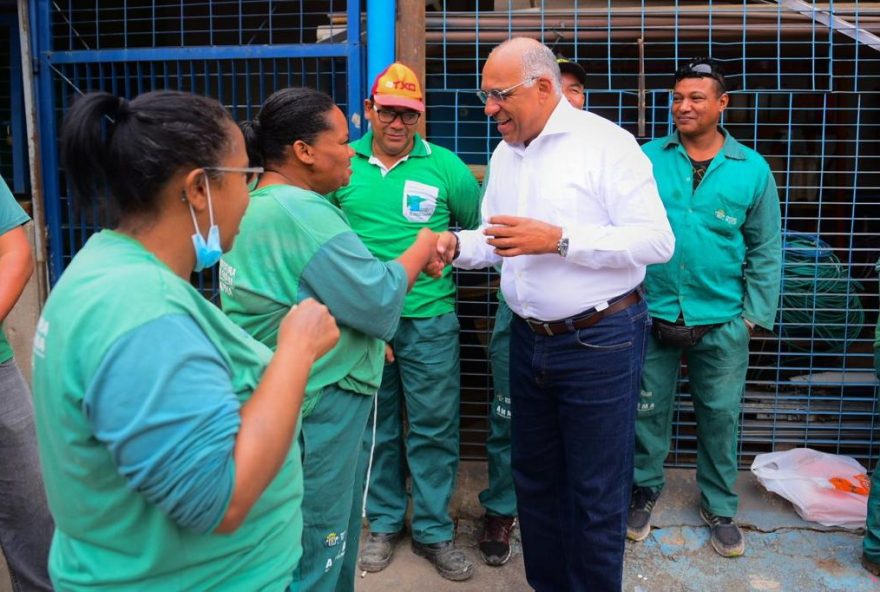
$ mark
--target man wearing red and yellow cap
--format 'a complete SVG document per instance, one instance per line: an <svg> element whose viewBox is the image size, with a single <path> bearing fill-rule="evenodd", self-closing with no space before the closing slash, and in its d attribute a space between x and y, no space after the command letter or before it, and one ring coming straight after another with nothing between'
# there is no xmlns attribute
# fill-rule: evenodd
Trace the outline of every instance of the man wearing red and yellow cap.
<svg viewBox="0 0 880 592"><path fill-rule="evenodd" d="M459 457L459 409L460 399L458 322L454 309L455 288L448 267L440 280L421 275L407 297L398 330L386 349L386 365L378 397L375 440L366 508L371 530L359 557L361 569L378 572L390 563L394 547L403 534L407 500L405 481L407 465L412 476L412 535L414 552L429 559L443 577L453 580L467 580L473 573L472 563L453 545L454 525L447 508L454 489ZM372 130L351 145L355 152L350 183L328 197L346 213L352 227L375 257L388 261L399 256L424 226L439 233L456 224L469 229L479 224L480 189L467 166L451 151L425 141L415 130L425 110L421 85L413 70L394 62L376 78L364 109ZM368 429L364 445L365 468L373 445L373 431ZM402 429L405 406L408 431Z"/></svg>

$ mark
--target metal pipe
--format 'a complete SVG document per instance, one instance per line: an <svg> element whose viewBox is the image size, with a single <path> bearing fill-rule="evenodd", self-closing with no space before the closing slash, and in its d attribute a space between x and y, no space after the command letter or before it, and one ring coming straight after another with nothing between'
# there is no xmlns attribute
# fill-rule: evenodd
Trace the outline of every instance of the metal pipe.
<svg viewBox="0 0 880 592"><path fill-rule="evenodd" d="M779 0L780 5L834 29L855 40L877 51L880 51L880 37L866 30L862 27L856 27L847 21L838 16L834 16L825 11L818 10L802 0Z"/></svg>
<svg viewBox="0 0 880 592"><path fill-rule="evenodd" d="M506 40L513 36L531 37L540 40L542 33L541 29L526 29L510 31L487 31L481 28L478 35L475 31L445 31L428 30L425 37L431 51L430 44L441 44L446 41L465 44L482 43L496 44ZM671 41L673 32L669 29L646 29L646 31L613 29L610 33L611 40L617 42L626 41L635 43L640 36L647 42ZM605 41L609 39L609 32L605 30L584 31L578 30L576 36L573 31L561 31L562 41ZM720 29L713 27L713 37L723 40L742 40L743 33L741 27ZM780 34L776 28L754 29L750 27L748 33L749 39L774 39ZM706 36L706 28L698 28L679 30L677 38L687 40L704 40ZM794 36L795 34L810 35L815 29L808 26L786 27L785 32Z"/></svg>
<svg viewBox="0 0 880 592"><path fill-rule="evenodd" d="M395 32L396 0L367 0L367 85L371 85L375 79L395 58Z"/></svg>
<svg viewBox="0 0 880 592"><path fill-rule="evenodd" d="M608 30L631 27L637 30L663 28L685 30L692 28L705 32L711 23L713 34L717 30L730 30L742 35L744 18L748 25L748 34L754 30L783 34L794 32L815 32L813 20L797 12L761 9L757 7L721 7L715 6L683 8L665 7L621 7L608 10L548 11L538 14L532 11L510 12L479 12L480 30L518 33L520 29L551 29L555 32L570 29L578 30L593 27L607 37ZM427 19L427 29L454 32L458 29L472 32L475 28L476 13L429 13ZM866 14L862 12L859 16L860 29L869 35L872 29L880 31L880 13Z"/></svg>
<svg viewBox="0 0 880 592"><path fill-rule="evenodd" d="M35 258L38 305L40 310L48 295L49 285L46 243L45 196L42 178L41 160L38 156L40 152L40 137L37 116L37 109L34 96L34 66L32 56L31 33L28 0L18 0L17 6L21 53L24 106L31 188L32 211L34 224Z"/></svg>
<svg viewBox="0 0 880 592"><path fill-rule="evenodd" d="M364 131L363 118L363 109L364 87L362 60L362 48L360 6L360 0L348 0L347 15L351 25L347 27L348 35L345 41L347 49L347 59L348 81L347 93L349 134L352 140L360 138Z"/></svg>
<svg viewBox="0 0 880 592"><path fill-rule="evenodd" d="M638 40L639 58L638 98L638 137L646 137L646 92L645 69L645 56L644 39L640 37Z"/></svg>

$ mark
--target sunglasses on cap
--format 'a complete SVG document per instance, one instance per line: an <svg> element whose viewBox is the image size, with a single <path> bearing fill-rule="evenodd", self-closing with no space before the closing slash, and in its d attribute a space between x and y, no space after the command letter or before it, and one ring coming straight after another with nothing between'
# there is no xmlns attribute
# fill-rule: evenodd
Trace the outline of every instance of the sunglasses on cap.
<svg viewBox="0 0 880 592"><path fill-rule="evenodd" d="M676 83L685 78L699 78L708 77L717 81L722 86L722 91L726 91L726 84L723 73L720 68L719 64L714 60L707 58L694 59L675 71L675 81Z"/></svg>

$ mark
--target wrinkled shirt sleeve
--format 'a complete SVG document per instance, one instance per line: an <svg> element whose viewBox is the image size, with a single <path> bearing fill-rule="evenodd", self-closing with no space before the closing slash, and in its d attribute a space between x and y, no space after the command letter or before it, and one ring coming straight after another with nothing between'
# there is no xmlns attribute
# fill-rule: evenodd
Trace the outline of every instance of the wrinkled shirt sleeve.
<svg viewBox="0 0 880 592"><path fill-rule="evenodd" d="M487 165L483 183L480 189L480 217L479 226L472 230L463 230L458 232L460 253L453 263L454 267L462 269L478 269L491 266L501 266L502 258L494 252L494 248L486 242L487 238L483 232L489 225L487 207L488 202L487 193L490 189L490 180L489 171L491 165Z"/></svg>
<svg viewBox="0 0 880 592"><path fill-rule="evenodd" d="M778 306L782 271L781 218L779 199L775 180L768 167L766 187L751 207L742 226L742 230L746 247L744 275L743 317L768 330L772 330Z"/></svg>
<svg viewBox="0 0 880 592"><path fill-rule="evenodd" d="M563 234L569 237L568 260L592 269L609 268L628 268L666 262L673 256L675 240L652 173L652 165L634 139L628 138L611 156L613 162L604 167L601 187L608 216L608 224L575 224L564 227Z"/></svg>

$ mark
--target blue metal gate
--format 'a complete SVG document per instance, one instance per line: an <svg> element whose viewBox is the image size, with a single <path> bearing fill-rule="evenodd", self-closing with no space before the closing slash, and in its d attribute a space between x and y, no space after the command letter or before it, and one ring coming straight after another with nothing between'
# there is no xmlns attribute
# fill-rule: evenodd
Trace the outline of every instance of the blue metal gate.
<svg viewBox="0 0 880 592"><path fill-rule="evenodd" d="M0 13L0 39L5 39L0 44L0 173L15 194L24 194L28 188L27 153L24 110L23 103L18 23L14 12Z"/></svg>
<svg viewBox="0 0 880 592"><path fill-rule="evenodd" d="M194 2L179 0L30 0L35 58L38 65L37 88L49 243L50 277L53 284L96 226L71 209L57 151L58 128L62 117L75 95L97 89L128 97L157 89L175 89L212 96L226 106L237 121L251 118L267 96L277 89L289 86L309 86L329 93L348 114L352 138L360 137L363 96L360 4L357 0L209 0Z"/></svg>

